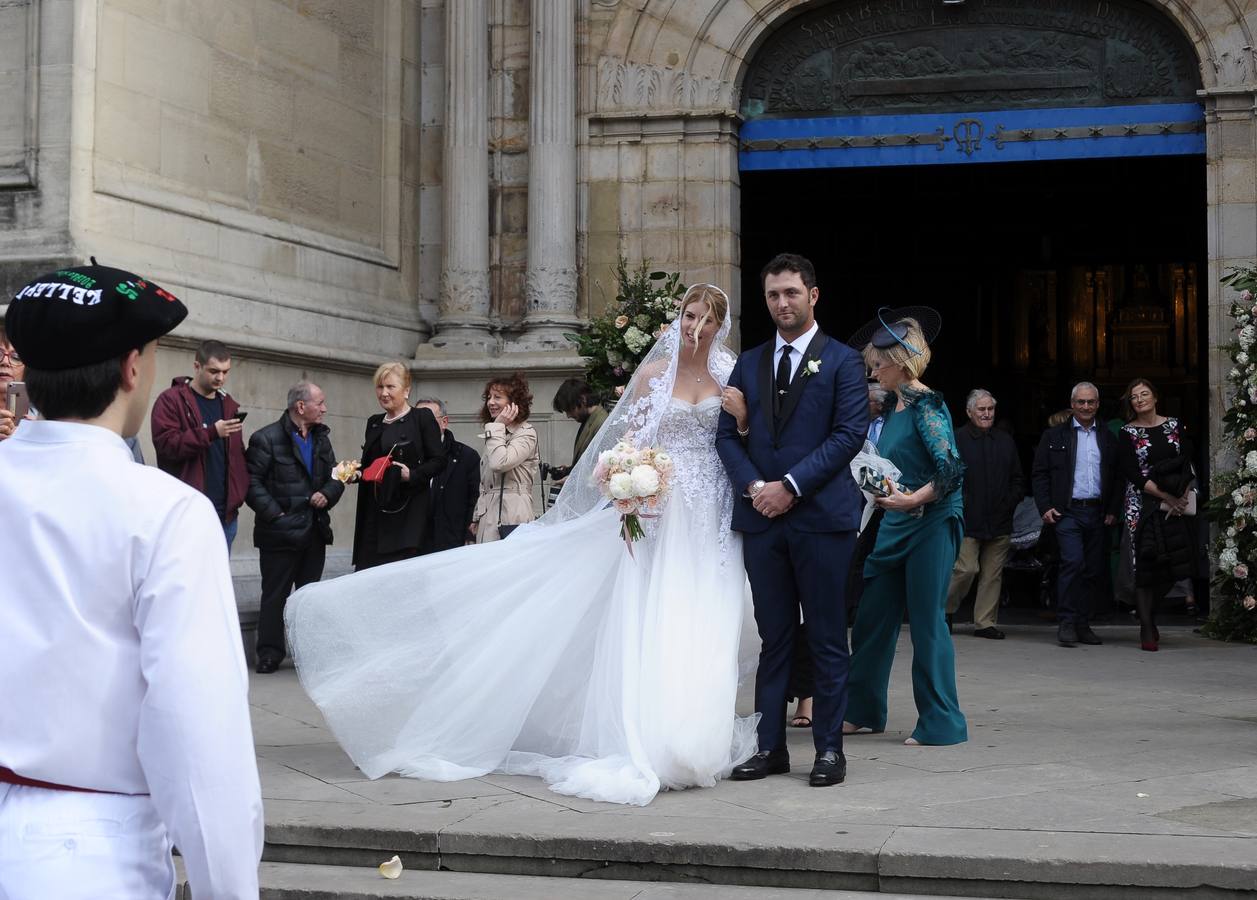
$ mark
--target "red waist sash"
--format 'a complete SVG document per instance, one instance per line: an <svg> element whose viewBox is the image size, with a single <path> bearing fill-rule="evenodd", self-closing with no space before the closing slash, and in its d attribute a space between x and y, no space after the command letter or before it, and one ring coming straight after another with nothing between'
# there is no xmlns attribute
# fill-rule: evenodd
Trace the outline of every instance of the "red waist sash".
<svg viewBox="0 0 1257 900"><path fill-rule="evenodd" d="M87 788L51 783L24 777L5 767L0 766L0 783L6 783L16 785L66 791L109 794L114 792L103 791Z"/></svg>

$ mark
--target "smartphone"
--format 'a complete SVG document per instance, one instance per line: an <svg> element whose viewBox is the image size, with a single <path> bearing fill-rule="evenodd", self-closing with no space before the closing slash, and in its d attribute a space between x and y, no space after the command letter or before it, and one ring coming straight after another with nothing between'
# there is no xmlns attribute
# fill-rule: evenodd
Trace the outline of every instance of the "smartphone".
<svg viewBox="0 0 1257 900"><path fill-rule="evenodd" d="M248 411L239 411L235 416L235 420L242 422L245 420L248 415Z"/></svg>
<svg viewBox="0 0 1257 900"><path fill-rule="evenodd" d="M29 400L24 382L14 382L9 383L6 389L6 407L15 414L18 419L24 419L29 413Z"/></svg>

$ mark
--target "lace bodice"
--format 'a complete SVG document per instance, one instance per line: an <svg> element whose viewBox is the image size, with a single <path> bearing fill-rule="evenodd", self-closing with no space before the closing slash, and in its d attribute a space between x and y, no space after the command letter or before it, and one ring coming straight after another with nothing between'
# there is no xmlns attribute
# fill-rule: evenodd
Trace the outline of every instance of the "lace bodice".
<svg viewBox="0 0 1257 900"><path fill-rule="evenodd" d="M726 471L715 449L715 433L721 410L721 397L706 398L695 404L673 397L659 424L657 442L674 458L675 472L671 502L685 502L692 512L699 529L719 542L722 552L727 549L733 502L733 495Z"/></svg>

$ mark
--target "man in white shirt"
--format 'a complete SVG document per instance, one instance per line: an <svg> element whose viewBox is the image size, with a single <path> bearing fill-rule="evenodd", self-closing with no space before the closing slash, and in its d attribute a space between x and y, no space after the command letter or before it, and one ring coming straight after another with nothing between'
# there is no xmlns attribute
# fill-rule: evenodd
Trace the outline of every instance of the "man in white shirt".
<svg viewBox="0 0 1257 900"><path fill-rule="evenodd" d="M123 437L135 435L144 419L156 371L156 340L183 320L188 311L175 297L135 275L96 265L52 272L23 287L8 308L5 327L27 365L27 388L45 420L29 422L0 448L0 508L16 523L0 546L0 613L5 621L0 677L7 695L0 707L0 897L11 900L173 897L172 841L180 849L195 896L215 899L257 897L263 817L247 702L247 679L225 545L214 508L204 495L155 468L135 465Z"/></svg>

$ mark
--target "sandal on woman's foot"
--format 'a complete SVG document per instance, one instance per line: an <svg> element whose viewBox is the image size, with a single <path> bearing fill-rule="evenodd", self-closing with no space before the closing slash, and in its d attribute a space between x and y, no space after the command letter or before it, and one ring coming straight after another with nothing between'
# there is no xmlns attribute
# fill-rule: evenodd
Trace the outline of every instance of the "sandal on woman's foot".
<svg viewBox="0 0 1257 900"><path fill-rule="evenodd" d="M905 746L922 746L920 742L914 738L910 737L903 741Z"/></svg>
<svg viewBox="0 0 1257 900"><path fill-rule="evenodd" d="M803 715L795 715L790 722L790 727L795 728L810 728L812 725L812 720L810 717Z"/></svg>

